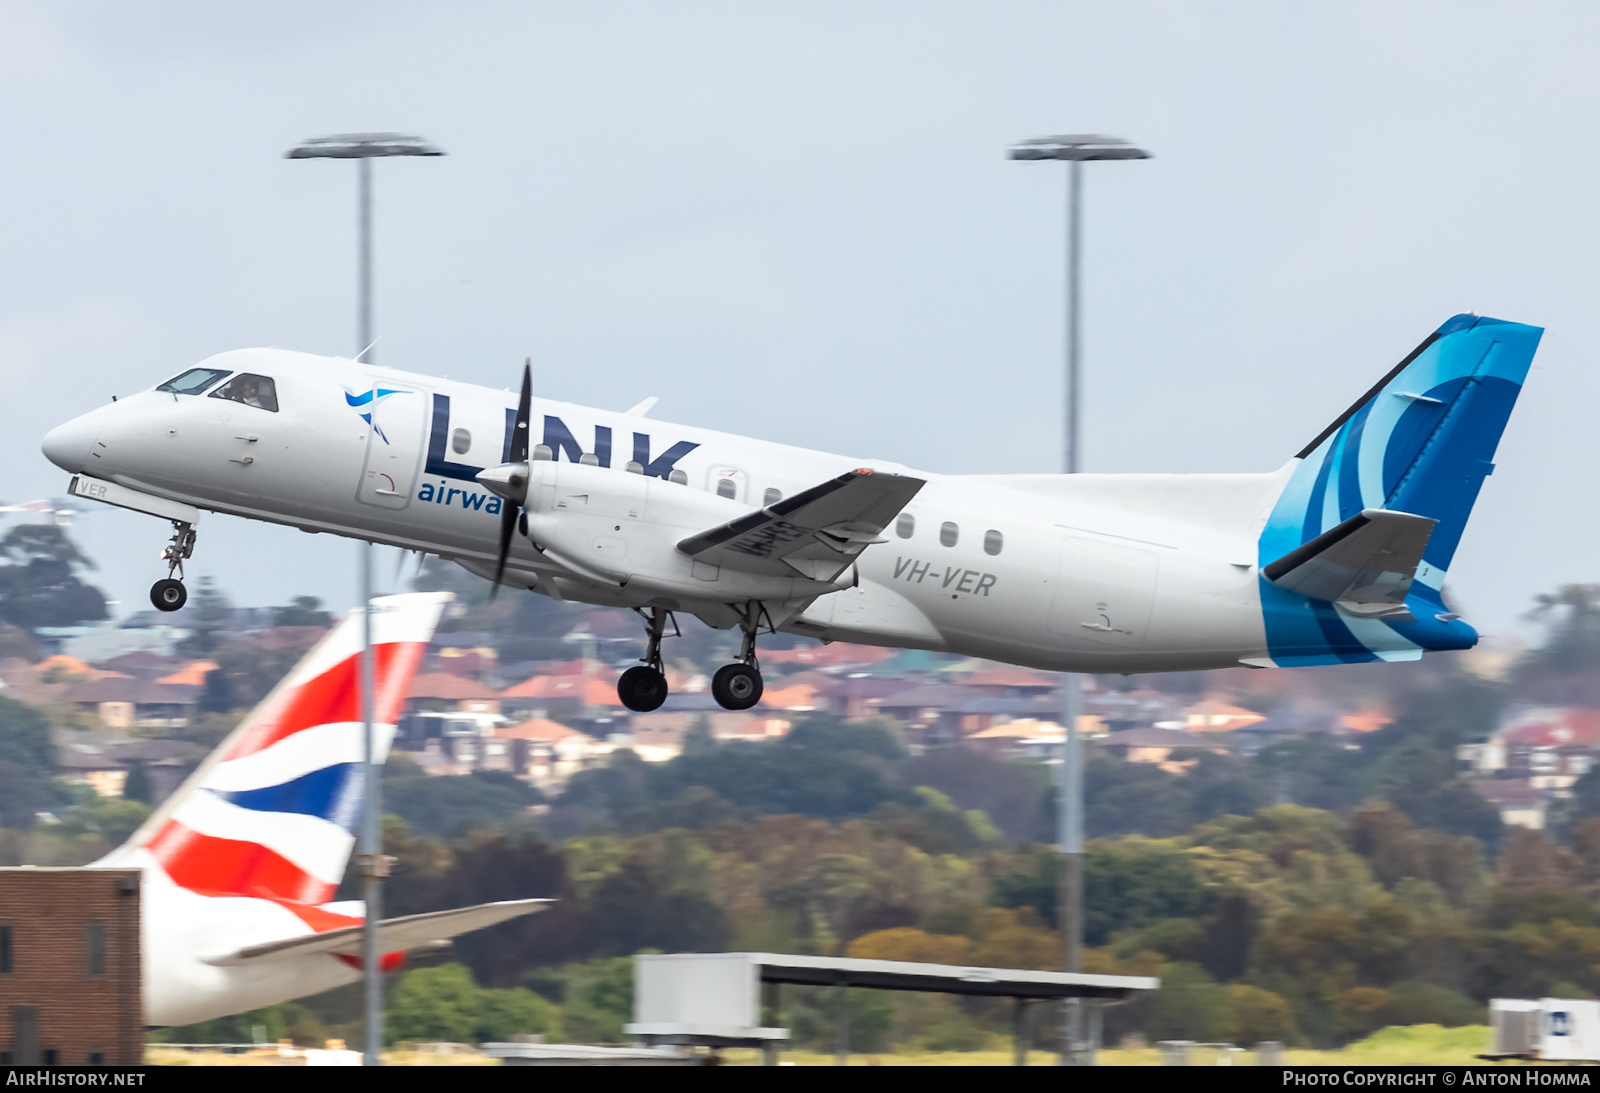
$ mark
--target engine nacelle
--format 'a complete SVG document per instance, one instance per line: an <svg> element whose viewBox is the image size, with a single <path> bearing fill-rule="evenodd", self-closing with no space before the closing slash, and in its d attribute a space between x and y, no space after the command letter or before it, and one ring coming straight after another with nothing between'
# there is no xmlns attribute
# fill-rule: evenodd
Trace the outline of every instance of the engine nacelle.
<svg viewBox="0 0 1600 1093"><path fill-rule="evenodd" d="M644 587L668 597L725 604L753 600L780 602L804 600L853 586L856 578L853 565L833 581L759 575L697 561L677 549L679 541L750 513L750 506L672 482L627 471L553 460L530 461L526 503L528 535L550 559L584 578L618 586Z"/></svg>

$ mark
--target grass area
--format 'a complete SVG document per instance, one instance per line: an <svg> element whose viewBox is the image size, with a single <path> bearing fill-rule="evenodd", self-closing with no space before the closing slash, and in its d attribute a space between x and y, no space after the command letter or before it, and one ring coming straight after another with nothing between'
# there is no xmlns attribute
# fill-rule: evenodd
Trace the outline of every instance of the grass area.
<svg viewBox="0 0 1600 1093"><path fill-rule="evenodd" d="M1490 1048L1490 1029L1485 1025L1444 1028L1435 1024L1387 1028L1343 1049L1327 1051L1292 1049L1286 1052L1286 1063L1291 1066L1386 1066L1469 1065L1479 1062L1474 1057ZM969 1052L901 1052L851 1056L849 1065L935 1066L946 1065L987 1066L1012 1065L1012 1050L1006 1049ZM1100 1052L1098 1061L1101 1066L1161 1066L1161 1054L1155 1047L1136 1050L1111 1049ZM803 1051L785 1051L781 1057L783 1062L803 1066L834 1065L833 1055ZM728 1051L724 1058L732 1065L758 1065L759 1053L752 1051ZM1218 1065L1218 1051L1194 1048L1190 1065ZM1051 1052L1033 1051L1028 1054L1028 1065L1052 1065L1057 1057ZM1254 1065L1256 1060L1253 1050L1235 1054L1232 1065Z"/></svg>
<svg viewBox="0 0 1600 1093"><path fill-rule="evenodd" d="M194 1052L151 1045L145 1051L145 1065L162 1066L264 1066L303 1065L300 1059L281 1057L275 1049L239 1054L216 1052ZM475 1066L498 1065L495 1060L476 1052L457 1052L447 1055L413 1051L387 1051L383 1053L383 1063L387 1066Z"/></svg>
<svg viewBox="0 0 1600 1093"><path fill-rule="evenodd" d="M1473 1057L1489 1048L1491 1032L1487 1026L1444 1028L1435 1024L1386 1028L1361 1041L1335 1051L1288 1050L1285 1061L1292 1066L1388 1066L1469 1065L1478 1061ZM849 1066L1012 1066L1013 1055L1010 1047L970 1052L927 1052L905 1051L850 1056ZM270 1053L238 1055L181 1051L152 1045L145 1054L149 1065L295 1065ZM413 1051L393 1051L384 1053L385 1065L445 1065L452 1066L495 1065L495 1060L469 1051L445 1055ZM1161 1054L1155 1047L1136 1050L1111 1049L1100 1052L1099 1063L1104 1066L1161 1066ZM808 1051L783 1051L782 1062L802 1066L834 1065L834 1055ZM759 1065L760 1053L753 1050L729 1050L723 1055L729 1065ZM1194 1049L1190 1065L1215 1065L1220 1061L1216 1050ZM1028 1052L1028 1065L1053 1065L1056 1056L1048 1051ZM1254 1065L1256 1053L1247 1050L1234 1056L1233 1065Z"/></svg>

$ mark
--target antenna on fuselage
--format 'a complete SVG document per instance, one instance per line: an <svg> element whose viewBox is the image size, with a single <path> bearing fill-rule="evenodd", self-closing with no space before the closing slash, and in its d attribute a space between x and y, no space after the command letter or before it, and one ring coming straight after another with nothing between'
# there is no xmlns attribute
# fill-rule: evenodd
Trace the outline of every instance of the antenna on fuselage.
<svg viewBox="0 0 1600 1093"><path fill-rule="evenodd" d="M361 358L373 348L382 338L376 339L352 358L353 362L359 362Z"/></svg>

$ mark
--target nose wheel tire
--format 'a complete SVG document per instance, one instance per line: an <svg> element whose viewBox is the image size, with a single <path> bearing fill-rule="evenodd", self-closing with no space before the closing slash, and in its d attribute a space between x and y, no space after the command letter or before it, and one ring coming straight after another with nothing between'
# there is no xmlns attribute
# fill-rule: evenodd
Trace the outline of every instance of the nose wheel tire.
<svg viewBox="0 0 1600 1093"><path fill-rule="evenodd" d="M664 675L653 667L640 665L627 669L618 680L617 689L619 698L625 707L636 712L648 712L656 710L662 705L670 691Z"/></svg>
<svg viewBox="0 0 1600 1093"><path fill-rule="evenodd" d="M175 612L185 605L187 598L187 591L181 580L169 578L156 581L150 590L150 598L154 607L164 612Z"/></svg>
<svg viewBox="0 0 1600 1093"><path fill-rule="evenodd" d="M718 670L712 680L712 693L714 698L723 708L731 710L746 710L756 705L762 696L764 688L761 676L755 668L745 663L731 663Z"/></svg>

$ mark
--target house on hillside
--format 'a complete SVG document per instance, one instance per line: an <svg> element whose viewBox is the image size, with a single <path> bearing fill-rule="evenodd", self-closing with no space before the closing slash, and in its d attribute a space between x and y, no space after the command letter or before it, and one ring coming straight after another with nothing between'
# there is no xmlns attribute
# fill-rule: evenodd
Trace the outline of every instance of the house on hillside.
<svg viewBox="0 0 1600 1093"><path fill-rule="evenodd" d="M966 745L993 757L1026 756L1043 759L1053 757L1066 737L1062 724L1031 718L1022 718L991 725L965 737Z"/></svg>
<svg viewBox="0 0 1600 1093"><path fill-rule="evenodd" d="M565 717L582 717L597 711L607 713L623 708L616 691L617 673L603 665L592 662L573 662L577 670L535 675L503 691L500 696L503 711L512 716L546 716L551 713Z"/></svg>
<svg viewBox="0 0 1600 1093"><path fill-rule="evenodd" d="M52 675L40 670L41 666L32 664L20 658L6 658L0 661L0 694L28 705L44 707L66 700L66 695L75 684L98 674L91 668L87 676L65 675Z"/></svg>
<svg viewBox="0 0 1600 1093"><path fill-rule="evenodd" d="M179 728L187 725L195 709L200 687L158 683L120 675L104 675L98 679L73 685L67 693L68 699L96 717L109 730L124 732L134 729Z"/></svg>
<svg viewBox="0 0 1600 1093"><path fill-rule="evenodd" d="M1105 753L1119 757L1129 762L1154 764L1171 773L1182 773L1193 764L1193 760L1172 760L1171 753L1180 749L1199 748L1221 755L1227 753L1227 745L1216 736L1173 729L1151 728L1111 732L1093 743Z"/></svg>
<svg viewBox="0 0 1600 1093"><path fill-rule="evenodd" d="M759 708L753 711L725 711L713 705L711 709L700 711L661 711L633 714L629 720L629 734L633 750L648 762L667 761L681 754L684 739L697 720L703 718L710 734L717 742L764 742L784 738L792 727L792 720L762 714Z"/></svg>
<svg viewBox="0 0 1600 1093"><path fill-rule="evenodd" d="M1539 830L1545 828L1552 791L1534 787L1528 779L1507 779L1489 778L1474 782L1472 788L1478 795L1496 807L1503 824Z"/></svg>
<svg viewBox="0 0 1600 1093"><path fill-rule="evenodd" d="M185 757L190 746L178 741L139 738L118 740L102 733L56 730L52 734L62 781L68 784L89 786L101 797L121 797L124 791L128 774L134 765L142 763L149 778L153 800L162 800L175 789L188 769Z"/></svg>
<svg viewBox="0 0 1600 1093"><path fill-rule="evenodd" d="M1260 712L1229 704L1213 696L1186 708L1182 718L1184 731L1197 733L1228 732L1247 728L1266 719ZM1176 727L1162 724L1161 728Z"/></svg>
<svg viewBox="0 0 1600 1093"><path fill-rule="evenodd" d="M475 680L445 673L416 674L407 693L405 708L407 713L430 711L452 711L469 714L497 715L501 713L501 696L498 691Z"/></svg>
<svg viewBox="0 0 1600 1093"><path fill-rule="evenodd" d="M1600 710L1575 707L1521 709L1506 717L1486 741L1458 746L1457 755L1477 775L1527 780L1530 786L1553 793L1557 797L1569 797L1571 785L1593 768L1600 749Z"/></svg>
<svg viewBox="0 0 1600 1093"><path fill-rule="evenodd" d="M575 773L599 761L612 750L610 746L570 727L548 719L536 718L496 730L493 742L510 745L512 760L512 773L542 789L562 785Z"/></svg>

